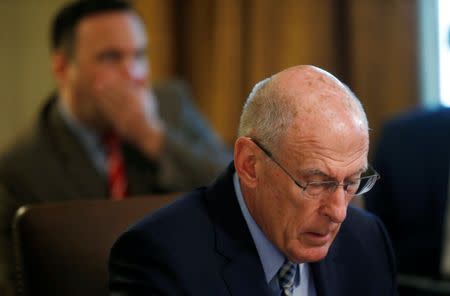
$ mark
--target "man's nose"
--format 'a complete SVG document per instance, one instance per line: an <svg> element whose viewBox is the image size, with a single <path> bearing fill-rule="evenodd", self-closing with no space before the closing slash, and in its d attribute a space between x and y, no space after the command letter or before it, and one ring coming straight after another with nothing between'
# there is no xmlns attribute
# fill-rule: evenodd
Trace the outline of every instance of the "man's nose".
<svg viewBox="0 0 450 296"><path fill-rule="evenodd" d="M345 219L347 211L348 203L346 193L342 186L338 186L335 191L331 193L326 197L324 197L322 211L324 215L328 216L331 221L337 223L342 223Z"/></svg>
<svg viewBox="0 0 450 296"><path fill-rule="evenodd" d="M132 59L125 61L123 66L126 77L132 81L138 84L143 84L147 83L149 72L148 64L144 62L141 61L131 60Z"/></svg>

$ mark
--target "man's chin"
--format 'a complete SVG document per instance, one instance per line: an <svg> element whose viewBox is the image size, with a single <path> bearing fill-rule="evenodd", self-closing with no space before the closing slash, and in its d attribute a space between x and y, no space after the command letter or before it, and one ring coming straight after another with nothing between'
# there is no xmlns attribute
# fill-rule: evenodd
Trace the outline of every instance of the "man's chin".
<svg viewBox="0 0 450 296"><path fill-rule="evenodd" d="M327 255L331 244L326 244L326 245L310 247L300 246L296 249L298 250L293 250L293 252L289 252L288 256L292 261L300 263L309 262L316 262L321 260L324 259Z"/></svg>

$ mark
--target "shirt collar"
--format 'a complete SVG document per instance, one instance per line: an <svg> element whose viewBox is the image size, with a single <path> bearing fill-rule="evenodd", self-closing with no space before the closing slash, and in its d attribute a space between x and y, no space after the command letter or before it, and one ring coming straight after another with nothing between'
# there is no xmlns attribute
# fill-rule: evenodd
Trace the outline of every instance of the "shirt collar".
<svg viewBox="0 0 450 296"><path fill-rule="evenodd" d="M268 240L266 236L254 220L250 213L248 209L242 193L237 173L235 171L233 178L234 187L241 210L247 224L256 247L257 251L262 264L266 279L268 284L276 275L278 271L284 263L285 258L283 254Z"/></svg>
<svg viewBox="0 0 450 296"><path fill-rule="evenodd" d="M61 99L59 99L57 105L58 111L60 112L62 120L81 142L84 148L87 152L90 158L93 160L94 164L100 172L105 173L106 171L106 158L104 148L101 142L99 135L94 131L86 126L75 117Z"/></svg>

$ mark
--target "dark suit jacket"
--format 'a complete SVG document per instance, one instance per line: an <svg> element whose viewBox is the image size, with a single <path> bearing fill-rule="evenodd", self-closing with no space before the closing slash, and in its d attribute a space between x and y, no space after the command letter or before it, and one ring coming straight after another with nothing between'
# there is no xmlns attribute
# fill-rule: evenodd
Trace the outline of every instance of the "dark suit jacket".
<svg viewBox="0 0 450 296"><path fill-rule="evenodd" d="M120 237L111 250L109 266L111 295L213 295L218 296L271 295L264 274L257 251L235 195L232 178L234 167L230 166L226 173L218 178L215 183L206 188L201 188L184 196L173 204L145 218ZM348 215L325 260L310 265L318 296L376 296L396 295L395 272L392 252L388 238L381 223L371 215L361 210L349 208Z"/></svg>
<svg viewBox="0 0 450 296"><path fill-rule="evenodd" d="M75 136L63 120L56 104L57 100L54 96L45 105L33 127L14 144L0 159L0 237L3 241L0 245L0 279L2 266L10 256L8 244L10 240L11 224L14 213L19 206L32 203L81 199L100 199L108 197L106 177L101 175L94 166L79 138ZM129 184L129 194L134 196L173 191L187 191L211 181L228 163L231 158L230 153L209 127L191 103L187 89L181 82L173 82L154 88L161 116L168 128L166 145L162 157L156 161L146 158L132 146L125 144L123 148L126 167L126 173Z"/></svg>
<svg viewBox="0 0 450 296"><path fill-rule="evenodd" d="M440 262L442 251L444 223L446 218L447 200L449 192L450 136L450 109L440 109L435 111L414 111L401 116L387 123L383 129L376 151L373 166L381 175L381 180L367 196L366 203L366 208L380 217L391 237L398 261L398 270L403 273L432 276L439 276Z"/></svg>

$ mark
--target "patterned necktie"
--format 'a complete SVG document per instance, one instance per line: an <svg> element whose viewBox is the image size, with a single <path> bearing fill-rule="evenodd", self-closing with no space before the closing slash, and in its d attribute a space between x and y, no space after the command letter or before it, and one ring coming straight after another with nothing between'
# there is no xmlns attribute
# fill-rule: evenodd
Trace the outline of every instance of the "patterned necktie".
<svg viewBox="0 0 450 296"><path fill-rule="evenodd" d="M105 134L102 138L106 153L107 167L107 172L109 195L111 199L116 200L120 200L124 198L127 194L127 182L125 174L125 165L121 149L120 141L116 134L111 132Z"/></svg>
<svg viewBox="0 0 450 296"><path fill-rule="evenodd" d="M280 287L282 291L282 296L292 296L293 294L293 287L297 264L287 260L279 270L277 275Z"/></svg>

